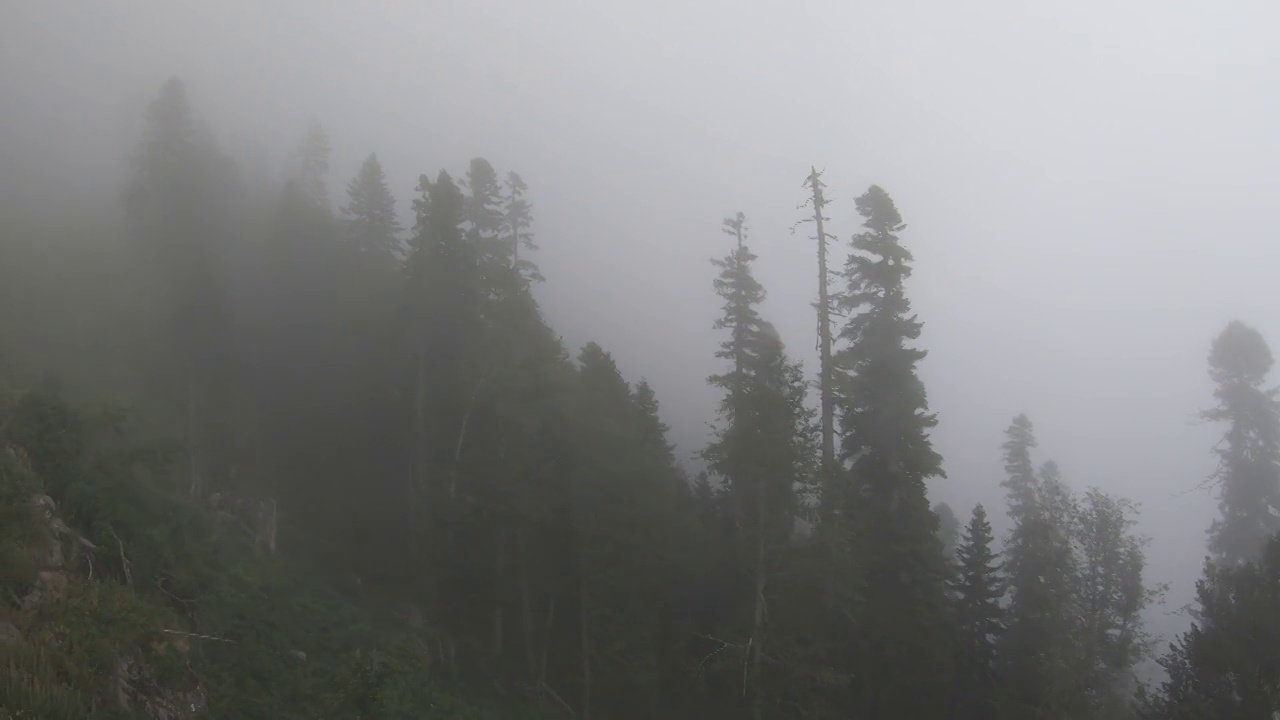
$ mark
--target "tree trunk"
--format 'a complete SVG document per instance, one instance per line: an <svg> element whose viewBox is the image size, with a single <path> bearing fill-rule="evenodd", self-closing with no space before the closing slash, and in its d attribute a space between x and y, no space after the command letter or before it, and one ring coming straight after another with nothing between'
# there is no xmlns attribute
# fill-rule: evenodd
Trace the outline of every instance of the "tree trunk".
<svg viewBox="0 0 1280 720"><path fill-rule="evenodd" d="M427 375L425 342L419 347L416 370L414 404L414 455L410 491L410 518L411 552L415 558L420 559L422 550L423 526L427 520L423 502L426 492L426 473L427 457L426 434L426 385Z"/></svg>
<svg viewBox="0 0 1280 720"><path fill-rule="evenodd" d="M193 373L188 382L186 422L190 480L189 494L193 498L198 499L202 498L204 491L203 482L202 451L203 439L198 429L200 424L199 394L198 385Z"/></svg>
<svg viewBox="0 0 1280 720"><path fill-rule="evenodd" d="M504 638L504 610L503 580L505 565L504 551L505 541L505 531L500 527L496 530L495 545L495 561L494 590L492 614L492 642L491 653L497 667L501 665L505 643Z"/></svg>
<svg viewBox="0 0 1280 720"><path fill-rule="evenodd" d="M526 530L522 528L517 533L517 552L519 557L521 626L524 652L529 679L532 680L538 677L538 670L533 623L533 613L531 593L529 582L529 556L526 538Z"/></svg>
<svg viewBox="0 0 1280 720"><path fill-rule="evenodd" d="M808 184L811 188L818 247L818 326L820 361L821 453L821 468L824 476L823 482L830 483L835 470L834 426L834 412L831 321L830 317L831 301L828 285L827 250L827 236L825 232L823 211L825 202L819 173L811 166L811 174L808 179Z"/></svg>
<svg viewBox="0 0 1280 720"><path fill-rule="evenodd" d="M762 477L757 483L757 524L756 531L754 601L753 622L749 652L751 683L749 693L752 718L756 720L762 720L762 690L760 686L762 666L763 631L765 623L765 602L764 593L766 581L766 482Z"/></svg>
<svg viewBox="0 0 1280 720"><path fill-rule="evenodd" d="M587 588L583 565L580 561L579 574L579 596L582 674L582 692L580 717L584 720L590 720L591 682L591 650Z"/></svg>

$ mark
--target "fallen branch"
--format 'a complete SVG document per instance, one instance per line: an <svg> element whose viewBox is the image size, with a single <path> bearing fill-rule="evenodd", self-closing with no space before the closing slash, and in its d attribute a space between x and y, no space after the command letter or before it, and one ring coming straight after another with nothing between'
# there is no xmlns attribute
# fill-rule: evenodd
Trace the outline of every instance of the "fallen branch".
<svg viewBox="0 0 1280 720"><path fill-rule="evenodd" d="M232 644L238 644L236 641L220 637L187 632L163 628L162 627L161 632L168 634L178 635L200 639L217 641Z"/></svg>
<svg viewBox="0 0 1280 720"><path fill-rule="evenodd" d="M131 564L125 553L122 541L111 526L107 526L109 531L118 544L119 552L127 584L132 588L132 584Z"/></svg>
<svg viewBox="0 0 1280 720"><path fill-rule="evenodd" d="M572 707L565 701L544 681L541 684L542 689L551 697L559 703L569 714L573 718L576 714Z"/></svg>

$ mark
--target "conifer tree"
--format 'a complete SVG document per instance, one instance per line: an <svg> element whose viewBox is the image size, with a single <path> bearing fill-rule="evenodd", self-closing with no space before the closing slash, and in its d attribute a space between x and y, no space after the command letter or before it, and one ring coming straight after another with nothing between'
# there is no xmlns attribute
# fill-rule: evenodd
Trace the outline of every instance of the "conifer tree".
<svg viewBox="0 0 1280 720"><path fill-rule="evenodd" d="M1141 717L1145 720L1179 720L1190 718L1209 720L1269 720L1280 713L1280 694L1274 669L1280 666L1280 546L1280 537L1271 537L1257 553L1257 560L1228 564L1206 559L1203 578L1197 582L1193 625L1175 641L1160 662L1167 674L1152 697L1140 695Z"/></svg>
<svg viewBox="0 0 1280 720"><path fill-rule="evenodd" d="M1003 628L1004 612L1001 606L1003 595L1003 581L993 548L993 535L983 505L975 505L956 552L958 568L952 587L955 598L955 613L959 634L955 713L951 716L959 720L967 719L978 720L993 717L996 705L998 663L997 643Z"/></svg>
<svg viewBox="0 0 1280 720"><path fill-rule="evenodd" d="M1067 712L1073 698L1068 687L1074 680L1076 650L1073 644L1075 561L1071 546L1072 532L1063 519L1066 489L1059 482L1054 464L1048 464L1048 473L1036 473L1030 451L1037 445L1031 421L1024 415L1017 416L1008 428L1004 448L1009 514L1014 526L1005 547L1005 572L1008 578L1010 595L1006 629L1000 647L1002 674L1007 687L1002 702L1005 713L1016 717L1053 718Z"/></svg>
<svg viewBox="0 0 1280 720"><path fill-rule="evenodd" d="M535 251L539 248L533 239L531 205L526 198L528 187L520 175L513 171L508 173L504 185L503 210L506 238L510 245L510 251L513 265L528 281L540 281L544 279L533 262L527 258L520 258L521 247L528 251Z"/></svg>
<svg viewBox="0 0 1280 720"><path fill-rule="evenodd" d="M357 174L347 186L348 203L343 209L347 238L363 254L376 255L392 258L399 254L400 246L398 235L401 229L395 210L395 201L387 185L384 173L376 154L371 153L365 160Z"/></svg>
<svg viewBox="0 0 1280 720"><path fill-rule="evenodd" d="M138 256L139 275L134 279L146 302L140 304L140 314L151 326L158 346L142 356L161 408L182 397L182 409L172 408L183 423L190 457L190 493L202 496L219 454L212 448L217 399L215 384L223 371L229 332L223 250L234 229L228 226L228 206L233 186L228 163L192 112L183 82L170 77L148 109L142 141L133 159L133 174L124 198L127 220Z"/></svg>
<svg viewBox="0 0 1280 720"><path fill-rule="evenodd" d="M732 544L744 599L736 604L744 618L733 631L745 640L746 696L752 718L762 718L767 709L770 680L764 673L764 654L771 645L766 612L769 596L776 592L769 582L778 571L790 537L797 508L796 488L810 469L808 413L805 407L805 384L800 367L787 358L781 341L773 327L760 319L756 306L764 299L764 290L751 274L750 264L755 258L745 243L745 216L741 213L724 222L724 231L736 239L729 257L714 262L723 271L713 285L724 301L723 314L714 327L729 332L718 355L734 364L729 372L709 379L725 393L720 406L721 423L715 439L703 454L713 471L724 478L734 528Z"/></svg>
<svg viewBox="0 0 1280 720"><path fill-rule="evenodd" d="M925 479L945 474L928 435L937 418L928 411L925 388L916 374L916 365L927 353L909 345L920 336L921 324L911 312L904 286L913 257L897 238L904 225L891 197L876 185L855 201L867 230L854 236L845 274L847 288L840 301L849 318L839 335L844 345L834 359L842 373L839 400L843 439L841 456L850 464L853 487L842 492L841 522L852 532L850 545L859 583L862 646L858 674L867 684L860 694L859 713L874 717L938 717L943 711L943 668L947 662L946 636L945 563L937 532L937 519L926 498Z"/></svg>
<svg viewBox="0 0 1280 720"><path fill-rule="evenodd" d="M1134 666L1148 655L1150 643L1143 627L1142 613L1160 593L1160 588L1147 588L1144 583L1145 555L1143 538L1133 535L1136 509L1130 501L1090 488L1074 509L1074 546L1078 551L1079 586L1076 592L1081 621L1077 641L1080 650L1079 671L1082 681L1078 690L1090 706L1091 716L1102 719L1127 717L1131 698L1136 685Z"/></svg>
<svg viewBox="0 0 1280 720"><path fill-rule="evenodd" d="M938 519L938 537L943 546L944 552L948 559L953 559L960 543L962 530L959 520L949 505L944 502L938 502L933 506L933 510Z"/></svg>
<svg viewBox="0 0 1280 720"><path fill-rule="evenodd" d="M1219 405L1203 414L1206 419L1228 424L1227 432L1215 451L1220 464L1214 478L1220 483L1219 505L1222 515L1210 528L1209 548L1215 560L1225 564L1235 564L1255 559L1263 544L1280 529L1280 404L1276 399L1276 390L1262 387L1274 361L1268 345L1257 331L1234 320L1214 340L1209 357L1210 375L1216 385L1215 396Z"/></svg>
<svg viewBox="0 0 1280 720"><path fill-rule="evenodd" d="M287 178L296 184L303 197L315 207L329 209L330 205L328 178L330 167L331 147L328 135L319 121L312 120L308 125L304 138L292 159Z"/></svg>

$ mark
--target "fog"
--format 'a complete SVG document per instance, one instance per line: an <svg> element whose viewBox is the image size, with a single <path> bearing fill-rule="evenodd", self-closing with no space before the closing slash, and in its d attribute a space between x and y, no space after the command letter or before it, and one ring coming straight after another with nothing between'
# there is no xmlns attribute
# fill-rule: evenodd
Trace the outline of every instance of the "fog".
<svg viewBox="0 0 1280 720"><path fill-rule="evenodd" d="M1167 635L1186 620L1164 615L1190 599L1215 501L1201 486L1215 465L1209 452L1222 431L1195 419L1213 401L1204 363L1209 340L1235 317L1280 340L1280 298L1273 290L1279 251L1275 242L1280 64L1273 36L1278 12L1261 2L983 2L785 3L385 2L329 4L232 0L223 2L5 3L0 10L0 190L8 208L70 195L112 202L147 101L170 74L185 79L197 108L247 173L272 178L312 117L329 130L334 150L330 188L335 198L368 151L379 153L404 216L417 174L462 170L473 155L519 171L530 184L545 284L538 292L546 314L571 348L593 339L613 352L626 376L649 378L684 456L702 447L718 394L703 379L716 370L711 258L728 250L719 221L740 209L747 214L759 278L770 293L764 311L811 373L815 369L814 248L804 228L792 234L810 165L826 170L832 231L845 241L858 227L851 199L876 182L893 194L909 227L902 237L917 259L909 295L924 324L922 375L941 422L933 436L949 476L931 483L930 496L963 511L975 502L1001 508L1001 432L1022 411L1036 422L1041 458L1056 458L1073 487L1097 485L1141 502L1152 579L1174 583L1167 604L1151 616L1152 629Z"/></svg>

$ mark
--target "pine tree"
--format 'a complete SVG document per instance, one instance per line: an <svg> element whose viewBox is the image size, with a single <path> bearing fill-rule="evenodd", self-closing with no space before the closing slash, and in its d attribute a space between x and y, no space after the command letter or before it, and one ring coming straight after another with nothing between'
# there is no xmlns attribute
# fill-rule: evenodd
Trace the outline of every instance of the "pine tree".
<svg viewBox="0 0 1280 720"><path fill-rule="evenodd" d="M1215 477L1220 484L1220 508L1222 515L1210 528L1209 547L1215 560L1225 564L1236 564L1254 559L1265 542L1280 529L1280 404L1276 399L1276 390L1261 387L1274 362L1267 343L1257 331L1237 321L1232 321L1214 341L1209 355L1210 375L1216 385L1215 394L1219 405L1203 414L1206 419L1228 423L1226 435L1216 450L1220 464Z"/></svg>
<svg viewBox="0 0 1280 720"><path fill-rule="evenodd" d="M326 209L330 208L330 198L328 190L328 175L330 167L331 147L328 135L318 121L312 120L309 124L303 140L292 159L287 178L297 184L299 191L308 202L316 207Z"/></svg>
<svg viewBox="0 0 1280 720"><path fill-rule="evenodd" d="M933 507L933 511L938 518L938 537L943 547L945 554L949 559L954 557L960 543L962 530L959 520L949 505L944 502L938 502Z"/></svg>
<svg viewBox="0 0 1280 720"><path fill-rule="evenodd" d="M184 407L171 409L186 428L191 494L202 496L220 455L213 446L216 418L219 414L217 385L225 367L230 322L225 289L225 247L236 229L228 225L230 199L234 190L229 163L193 115L183 82L171 77L148 109L142 141L133 159L133 174L125 195L127 223L136 244L138 275L134 280L144 300L138 314L150 326L157 346L142 355L155 397L162 408L180 397Z"/></svg>
<svg viewBox="0 0 1280 720"><path fill-rule="evenodd" d="M841 492L841 521L851 534L850 548L859 583L862 648L858 674L867 684L860 693L860 713L874 717L939 717L944 711L943 669L947 662L946 636L945 563L937 532L937 520L926 497L925 479L943 475L940 456L933 450L928 433L937 420L928 410L925 389L914 368L927 353L908 344L920 336L921 324L911 312L903 284L910 274L911 253L897 239L904 225L891 197L876 185L855 201L867 229L854 237L845 272L847 287L840 304L850 317L839 334L844 346L834 358L843 375L839 394L843 458L850 463L853 488Z"/></svg>
<svg viewBox="0 0 1280 720"><path fill-rule="evenodd" d="M745 243L745 217L741 213L724 223L724 231L735 238L735 246L727 258L715 262L722 272L713 285L724 301L723 315L714 326L729 333L718 356L733 363L731 371L709 380L725 392L720 408L721 423L715 439L703 454L713 471L724 478L734 529L732 541L745 602L735 603L745 617L734 634L745 639L746 694L752 718L764 717L771 681L764 673L764 654L771 645L766 615L768 597L776 592L771 586L789 542L797 508L796 485L809 471L808 412L804 406L806 388L801 369L787 358L781 341L773 327L760 319L756 307L764 298L764 290L751 274L750 264L755 258Z"/></svg>
<svg viewBox="0 0 1280 720"><path fill-rule="evenodd" d="M514 172L508 172L504 186L503 211L506 239L510 244L510 250L513 266L529 281L544 281L535 264L527 258L521 258L520 251L522 247L528 251L535 251L539 248L533 240L531 205L525 197L528 190L527 185L520 175Z"/></svg>
<svg viewBox="0 0 1280 720"><path fill-rule="evenodd" d="M1073 640L1075 607L1076 567L1071 541L1069 491L1062 485L1052 462L1040 474L1035 471L1030 452L1036 445L1032 423L1023 415L1017 416L1008 428L1004 448L1009 514L1014 526L1006 543L1004 568L1008 578L1010 597L1006 628L1000 647L1002 676L1007 688L1001 703L1007 717L1054 718L1072 709L1074 700L1070 686L1075 680L1076 647Z"/></svg>
<svg viewBox="0 0 1280 720"><path fill-rule="evenodd" d="M1196 583L1197 607L1193 612L1196 621L1171 647L1160 663L1168 674L1152 697L1140 696L1141 716L1146 720L1179 720L1190 718L1209 720L1270 720L1280 713L1280 690L1277 686L1275 668L1280 667L1280 537L1272 537L1258 551L1256 560L1231 565L1206 559L1203 579Z"/></svg>
<svg viewBox="0 0 1280 720"><path fill-rule="evenodd" d="M399 233L401 229L395 210L395 201L387 185L384 173L376 154L370 154L348 186L348 204L343 209L347 238L363 254L375 255L392 258L398 256L400 249Z"/></svg>
<svg viewBox="0 0 1280 720"><path fill-rule="evenodd" d="M957 693L954 718L978 720L992 717L995 711L998 667L997 642L1003 630L1004 612L1001 606L1003 595L1003 581L992 545L993 535L983 505L975 506L956 552L958 568L952 587L955 598L955 614L959 631Z"/></svg>

